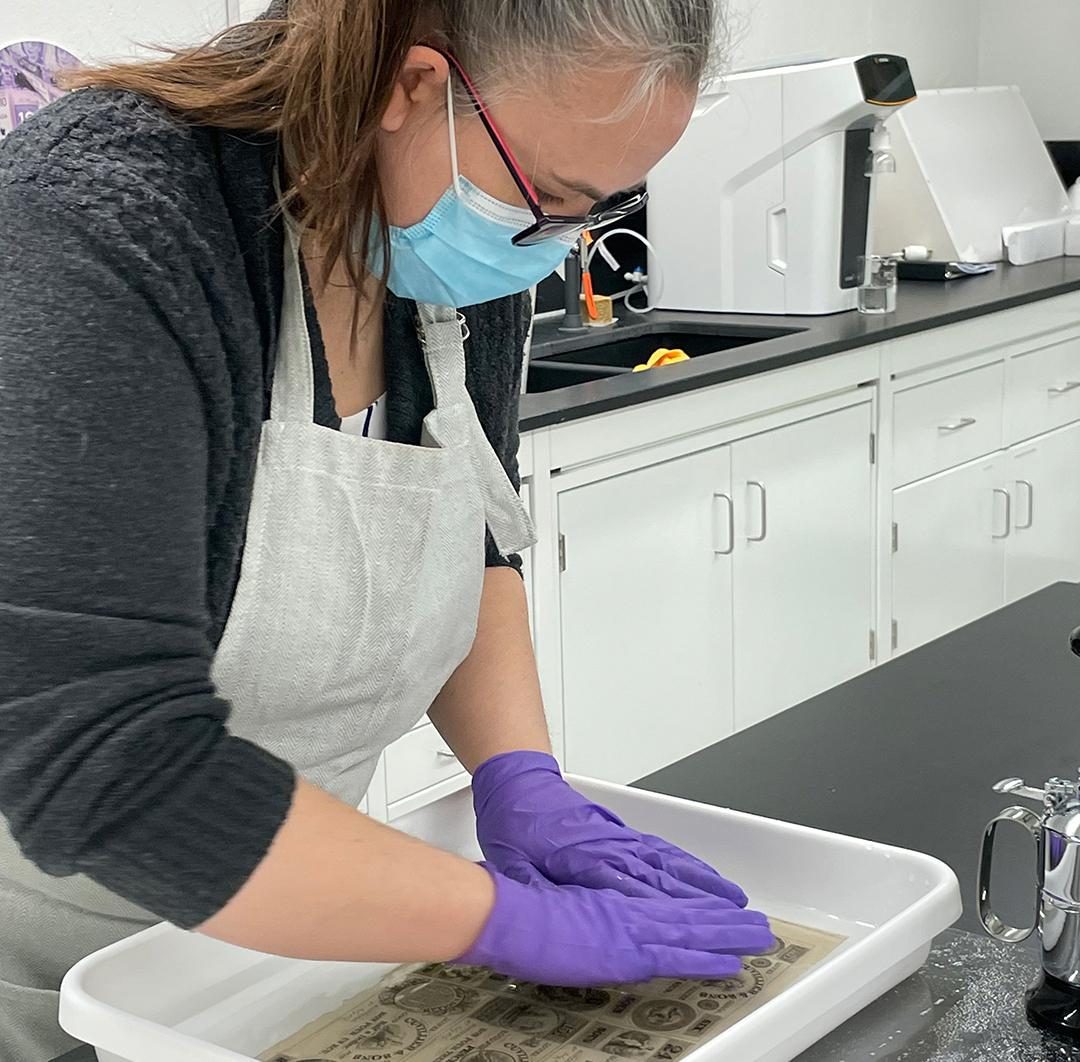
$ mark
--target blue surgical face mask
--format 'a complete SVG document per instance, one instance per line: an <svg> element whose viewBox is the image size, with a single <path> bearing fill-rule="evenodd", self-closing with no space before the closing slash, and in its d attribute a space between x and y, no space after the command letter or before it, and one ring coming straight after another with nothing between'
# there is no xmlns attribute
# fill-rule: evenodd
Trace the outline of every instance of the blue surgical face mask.
<svg viewBox="0 0 1080 1062"><path fill-rule="evenodd" d="M448 85L448 100L453 183L424 220L407 228L390 228L391 260L388 287L397 296L419 302L458 307L474 305L525 291L552 273L564 259L577 239L573 236L556 237L531 246L515 246L511 238L536 222L532 212L492 197L463 177L458 170L452 90Z"/></svg>

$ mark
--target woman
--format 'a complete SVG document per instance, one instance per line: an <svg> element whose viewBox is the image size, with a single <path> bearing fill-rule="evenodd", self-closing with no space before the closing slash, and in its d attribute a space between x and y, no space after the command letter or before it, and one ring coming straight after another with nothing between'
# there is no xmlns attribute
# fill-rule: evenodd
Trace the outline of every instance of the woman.
<svg viewBox="0 0 1080 1062"><path fill-rule="evenodd" d="M71 1044L56 1026L57 985L73 961L158 919L265 952L316 959L485 962L509 975L568 986L670 975L726 977L773 939L738 887L663 840L641 835L567 786L550 754L515 552L532 541L516 491L516 400L529 307L522 293L554 268L582 227L634 209L630 193L685 128L711 47L713 0L293 0L211 46L158 61L101 69L3 143L0 170L0 811L0 1057L45 1060ZM472 774L483 867L430 848L357 813L380 751L427 713Z"/></svg>

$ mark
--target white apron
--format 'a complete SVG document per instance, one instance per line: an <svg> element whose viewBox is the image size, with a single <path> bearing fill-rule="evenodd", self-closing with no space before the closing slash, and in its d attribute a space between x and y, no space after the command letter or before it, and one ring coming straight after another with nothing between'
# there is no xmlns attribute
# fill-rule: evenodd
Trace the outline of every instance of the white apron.
<svg viewBox="0 0 1080 1062"><path fill-rule="evenodd" d="M417 723L470 650L475 637L485 566L485 524L504 555L525 548L535 540L529 518L484 433L466 389L463 324L449 308L420 306L421 339L436 405L424 422L421 446L409 446L345 434L313 423L314 382L296 237L290 231L286 242L285 291L269 421L263 425L239 584L211 672L220 693L232 702L229 729L291 762L306 779L355 806L367 790L380 752ZM149 913L111 894L85 877L50 878L23 858L0 819L0 1062L43 1062L75 1045L56 1025L57 988L65 972L82 957L156 921Z"/></svg>

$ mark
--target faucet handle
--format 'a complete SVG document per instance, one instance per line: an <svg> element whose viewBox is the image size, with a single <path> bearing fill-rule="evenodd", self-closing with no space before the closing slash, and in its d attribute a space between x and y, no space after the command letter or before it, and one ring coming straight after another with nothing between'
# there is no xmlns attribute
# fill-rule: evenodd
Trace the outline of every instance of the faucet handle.
<svg viewBox="0 0 1080 1062"><path fill-rule="evenodd" d="M993 786L993 790L998 793L1027 799L1041 803L1046 799L1046 790L1027 786L1021 778L1008 778L998 782Z"/></svg>

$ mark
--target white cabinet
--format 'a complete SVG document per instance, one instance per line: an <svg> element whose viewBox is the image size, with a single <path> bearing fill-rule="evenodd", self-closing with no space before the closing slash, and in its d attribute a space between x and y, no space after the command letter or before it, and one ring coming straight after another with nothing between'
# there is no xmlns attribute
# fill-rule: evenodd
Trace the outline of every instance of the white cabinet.
<svg viewBox="0 0 1080 1062"><path fill-rule="evenodd" d="M1080 458L1080 340L1073 339L1009 357L1005 360L901 392L896 398L894 485L953 463L966 454L975 458L967 463L893 492L894 546L891 569L895 648L906 651L1055 582L1080 579L1080 490L1075 475ZM947 410L966 414L938 427L938 461L909 461L912 448L900 424L903 409L909 424L921 418L929 429ZM1002 388L1003 423L994 411L995 388ZM925 395L937 399L920 406Z"/></svg>
<svg viewBox="0 0 1080 1062"><path fill-rule="evenodd" d="M1059 580L1080 580L1080 486L1076 486L1076 470L1080 465L1080 424L1075 424L894 492L893 616L896 627L896 648L904 652Z"/></svg>
<svg viewBox="0 0 1080 1062"><path fill-rule="evenodd" d="M523 499L538 523L540 545L523 557L537 657L555 744L569 770L621 782L638 778L850 678L888 655L891 641L903 653L1059 579L1080 579L1080 292L753 377L542 428L523 436L520 460ZM371 815L390 821L468 784L431 729L419 728L388 752L369 797ZM871 463L871 432L877 432L879 464Z"/></svg>
<svg viewBox="0 0 1080 1062"><path fill-rule="evenodd" d="M465 770L432 724L417 727L386 749L387 803L393 806L434 786L455 780L465 783Z"/></svg>
<svg viewBox="0 0 1080 1062"><path fill-rule="evenodd" d="M714 448L590 482L559 494L559 529L565 540L565 569L561 583L563 702L567 766L572 771L621 782L638 778L861 672L869 666L874 604L873 468L871 461L872 404L867 400Z"/></svg>
<svg viewBox="0 0 1080 1062"><path fill-rule="evenodd" d="M873 468L871 461L872 406L867 402L736 442L732 447L733 481L739 516L734 571L735 723L740 730L858 674L872 664L870 645L874 606Z"/></svg>
<svg viewBox="0 0 1080 1062"><path fill-rule="evenodd" d="M1080 419L1080 339L1071 339L1009 359L1006 382L1006 414L1008 437L1007 442L1016 442L1036 436Z"/></svg>
<svg viewBox="0 0 1080 1062"><path fill-rule="evenodd" d="M1076 477L1080 463L1080 424L1074 424L1011 449L1005 459L1002 487L1011 493L1011 532L1007 547L1006 574L1006 600L1012 602L1061 579L1080 580L1080 480Z"/></svg>
<svg viewBox="0 0 1080 1062"><path fill-rule="evenodd" d="M1000 461L993 455L894 492L894 549L892 568L892 593L895 649L905 652L1000 607L1004 602L1005 555L1008 530L1007 493L1000 484Z"/></svg>
<svg viewBox="0 0 1080 1062"><path fill-rule="evenodd" d="M730 454L726 446L617 475L564 492L559 496L559 529L565 540L565 568L561 583L563 696L566 767L573 772L620 782L632 781L732 733L731 616Z"/></svg>
<svg viewBox="0 0 1080 1062"><path fill-rule="evenodd" d="M893 484L900 486L977 458L1002 448L1002 436L1004 367L1000 361L898 391L894 398L894 435Z"/></svg>

